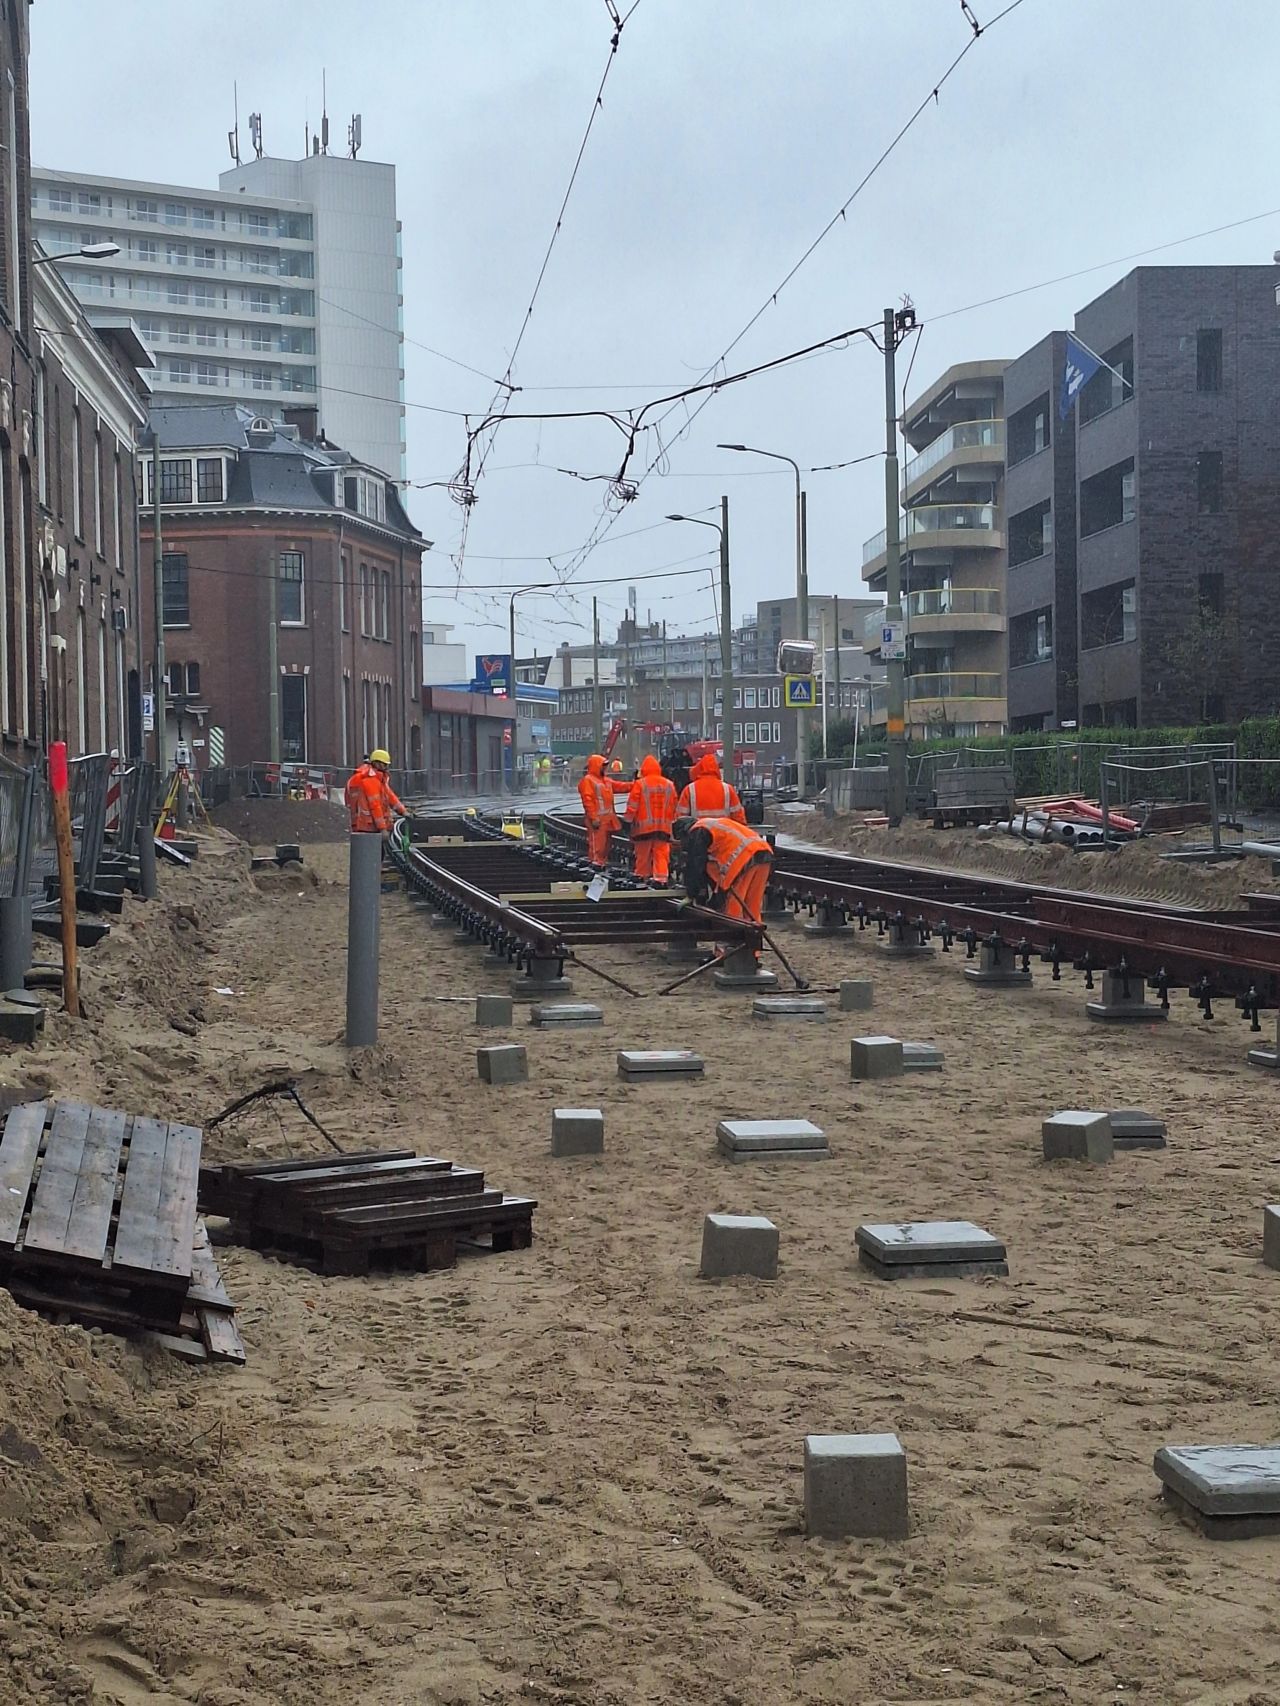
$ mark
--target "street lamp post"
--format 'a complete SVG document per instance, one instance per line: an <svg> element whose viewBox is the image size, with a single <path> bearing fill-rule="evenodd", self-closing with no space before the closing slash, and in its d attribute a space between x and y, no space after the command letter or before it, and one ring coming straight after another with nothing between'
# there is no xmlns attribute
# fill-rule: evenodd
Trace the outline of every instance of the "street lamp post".
<svg viewBox="0 0 1280 1706"><path fill-rule="evenodd" d="M797 621L800 640L809 641L808 606L807 534L804 514L806 498L801 485L801 471L797 462L788 456L740 444L719 444L718 448L735 452L752 454L786 462L795 472L795 534ZM807 794L808 759L808 712L800 708L797 712L797 799L804 800Z"/></svg>
<svg viewBox="0 0 1280 1706"><path fill-rule="evenodd" d="M732 777L734 769L732 624L729 545L729 512L727 496L721 496L721 522L717 523L677 513L666 516L668 521L687 522L712 528L718 532L720 540L720 627L723 735L722 744L725 771Z"/></svg>
<svg viewBox="0 0 1280 1706"><path fill-rule="evenodd" d="M110 241L90 243L73 250L46 255L37 255L32 258L32 265L43 265L70 259L80 258L97 260L110 258L121 252L121 245Z"/></svg>

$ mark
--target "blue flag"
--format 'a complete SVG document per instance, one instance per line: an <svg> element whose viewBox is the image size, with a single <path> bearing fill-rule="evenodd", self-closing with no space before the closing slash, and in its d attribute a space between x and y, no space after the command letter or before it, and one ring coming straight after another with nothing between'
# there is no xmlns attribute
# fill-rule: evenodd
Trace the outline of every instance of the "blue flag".
<svg viewBox="0 0 1280 1706"><path fill-rule="evenodd" d="M1059 406L1060 420L1065 420L1073 407L1078 392L1097 373L1104 363L1072 334L1068 334L1066 340L1066 354Z"/></svg>

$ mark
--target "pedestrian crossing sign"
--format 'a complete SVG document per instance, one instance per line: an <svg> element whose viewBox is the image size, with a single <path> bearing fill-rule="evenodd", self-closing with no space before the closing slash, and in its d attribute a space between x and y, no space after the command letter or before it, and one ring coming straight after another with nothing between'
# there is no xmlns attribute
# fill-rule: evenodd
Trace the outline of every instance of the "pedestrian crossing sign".
<svg viewBox="0 0 1280 1706"><path fill-rule="evenodd" d="M814 690L814 679L810 676L786 675L784 679L784 707L789 708L811 708L815 703Z"/></svg>

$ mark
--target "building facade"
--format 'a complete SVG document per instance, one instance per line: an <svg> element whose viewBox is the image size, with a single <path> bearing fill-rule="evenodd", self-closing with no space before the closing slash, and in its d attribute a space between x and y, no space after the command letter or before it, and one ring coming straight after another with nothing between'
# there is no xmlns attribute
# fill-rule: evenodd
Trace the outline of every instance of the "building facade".
<svg viewBox="0 0 1280 1706"><path fill-rule="evenodd" d="M423 766L427 772L426 791L433 795L462 795L500 792L509 773L514 728L509 699L455 688L427 685L423 687L424 731Z"/></svg>
<svg viewBox="0 0 1280 1706"><path fill-rule="evenodd" d="M37 168L31 179L30 200L35 235L51 255L95 244L118 244L118 254L100 259L71 258L63 265L67 281L86 307L129 314L159 359L154 389L157 404L239 402L267 418L282 419L285 408L317 403L331 437L368 465L405 477L402 304L394 166L317 152L299 161L259 157L222 173L217 191Z"/></svg>
<svg viewBox="0 0 1280 1706"><path fill-rule="evenodd" d="M155 408L150 421L160 443L166 717L168 755L183 745L198 768L220 762L235 766L275 759L347 767L375 747L387 747L397 767L423 769L421 563L426 544L400 505L397 483L319 436L313 411L300 411L285 423L272 422L239 405ZM144 552L153 550L152 493L155 456L142 456ZM144 656L154 657L154 625L147 616Z"/></svg>
<svg viewBox="0 0 1280 1706"><path fill-rule="evenodd" d="M907 637L905 700L908 737L1003 733L1007 716L1006 693L1005 529L1002 498L1005 446L1003 360L965 362L949 369L904 411L901 428L912 455L902 469L901 564L902 607ZM886 537L884 529L863 545L863 580L883 598L886 582ZM872 694L872 722L883 727L888 713L884 689ZM878 611L867 620L867 642L875 648L882 614Z"/></svg>

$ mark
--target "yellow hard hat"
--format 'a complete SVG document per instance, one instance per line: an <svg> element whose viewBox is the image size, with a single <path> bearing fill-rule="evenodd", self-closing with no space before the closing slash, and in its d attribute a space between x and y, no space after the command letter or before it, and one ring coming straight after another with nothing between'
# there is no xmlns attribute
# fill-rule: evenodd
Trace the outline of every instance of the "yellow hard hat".
<svg viewBox="0 0 1280 1706"><path fill-rule="evenodd" d="M376 764L383 764L390 768L391 762L391 758L389 752L380 748L372 751L370 754L369 762Z"/></svg>

